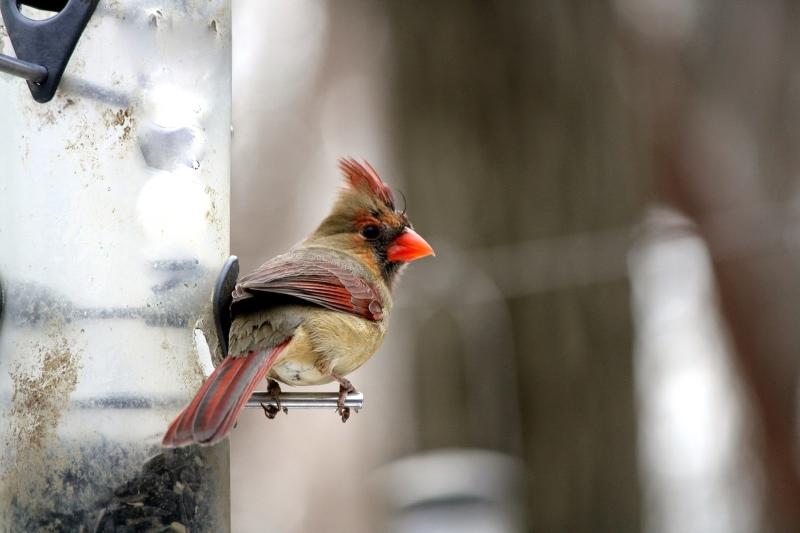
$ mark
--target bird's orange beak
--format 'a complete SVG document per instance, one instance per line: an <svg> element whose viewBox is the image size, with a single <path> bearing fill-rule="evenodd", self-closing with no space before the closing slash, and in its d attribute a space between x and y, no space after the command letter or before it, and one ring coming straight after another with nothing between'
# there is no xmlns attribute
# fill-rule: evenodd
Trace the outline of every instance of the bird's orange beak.
<svg viewBox="0 0 800 533"><path fill-rule="evenodd" d="M410 228L405 228L387 249L387 257L390 262L408 262L416 260L429 255L435 255L434 251L430 245L418 234Z"/></svg>

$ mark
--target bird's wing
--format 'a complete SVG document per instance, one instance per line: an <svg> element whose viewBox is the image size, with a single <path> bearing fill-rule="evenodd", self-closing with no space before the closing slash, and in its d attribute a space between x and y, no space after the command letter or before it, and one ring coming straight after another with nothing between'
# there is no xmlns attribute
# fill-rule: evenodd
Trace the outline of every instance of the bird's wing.
<svg viewBox="0 0 800 533"><path fill-rule="evenodd" d="M351 314L375 321L383 317L384 302L376 285L368 280L367 276L354 260L345 254L328 249L305 248L297 250L278 256L239 280L233 293L234 303L251 297L259 293L275 293L289 295L326 308Z"/></svg>

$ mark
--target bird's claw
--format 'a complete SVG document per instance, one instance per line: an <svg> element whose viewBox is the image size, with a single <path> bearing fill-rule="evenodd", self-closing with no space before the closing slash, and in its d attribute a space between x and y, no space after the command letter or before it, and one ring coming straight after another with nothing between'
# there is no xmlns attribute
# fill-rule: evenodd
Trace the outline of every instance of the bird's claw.
<svg viewBox="0 0 800 533"><path fill-rule="evenodd" d="M280 409L274 405L266 405L262 402L260 402L260 405L264 411L265 415L268 419L274 419L276 415L280 412Z"/></svg>
<svg viewBox="0 0 800 533"><path fill-rule="evenodd" d="M337 378L340 382L339 396L337 402L337 412L340 416L343 423L345 423L349 418L351 414L351 409L346 406L346 398L348 394L357 392L354 386L347 380L343 378ZM357 408L355 412L358 412Z"/></svg>
<svg viewBox="0 0 800 533"><path fill-rule="evenodd" d="M268 379L268 386L267 391L274 400L276 405L265 405L262 401L260 404L265 413L265 416L269 419L274 419L277 414L282 411L284 414L288 414L288 409L282 406L280 398L281 393L281 389L279 384L276 380Z"/></svg>

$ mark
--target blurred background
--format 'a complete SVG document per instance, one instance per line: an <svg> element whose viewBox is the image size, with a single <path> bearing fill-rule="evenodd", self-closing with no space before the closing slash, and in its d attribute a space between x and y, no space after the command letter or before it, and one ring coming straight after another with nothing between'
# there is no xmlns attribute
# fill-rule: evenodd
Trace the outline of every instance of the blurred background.
<svg viewBox="0 0 800 533"><path fill-rule="evenodd" d="M793 1L633 0L486 3L457 1L413 2L234 0L234 127L231 248L247 271L289 247L315 228L341 184L335 162L341 155L367 159L407 201L410 217L438 254L410 267L400 283L390 333L377 355L351 377L367 403L345 426L333 412L296 412L269 422L256 410L245 412L231 440L231 506L233 531L332 532L528 531L690 533L799 531L800 525L797 431L799 339L798 232L800 109L800 7Z"/></svg>

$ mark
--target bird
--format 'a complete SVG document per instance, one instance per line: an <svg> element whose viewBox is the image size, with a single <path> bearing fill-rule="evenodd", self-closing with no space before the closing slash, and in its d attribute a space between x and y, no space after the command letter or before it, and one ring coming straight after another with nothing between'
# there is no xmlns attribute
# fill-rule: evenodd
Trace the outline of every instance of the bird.
<svg viewBox="0 0 800 533"><path fill-rule="evenodd" d="M237 280L232 297L228 354L203 384L191 401L170 424L162 440L163 447L179 447L192 444L212 445L226 438L233 428L240 412L255 389L265 377L268 381L268 390L277 405L262 406L267 417L272 418L280 411L280 383L291 385L312 385L339 382L337 413L345 423L351 411L345 405L346 394L358 392L346 376L364 364L376 351L383 341L392 307L392 291L400 274L408 263L434 254L433 248L413 229L405 210L396 208L394 193L367 161L359 162L352 158L341 158L338 163L345 180L330 211L313 233L285 253L277 256Z"/></svg>

